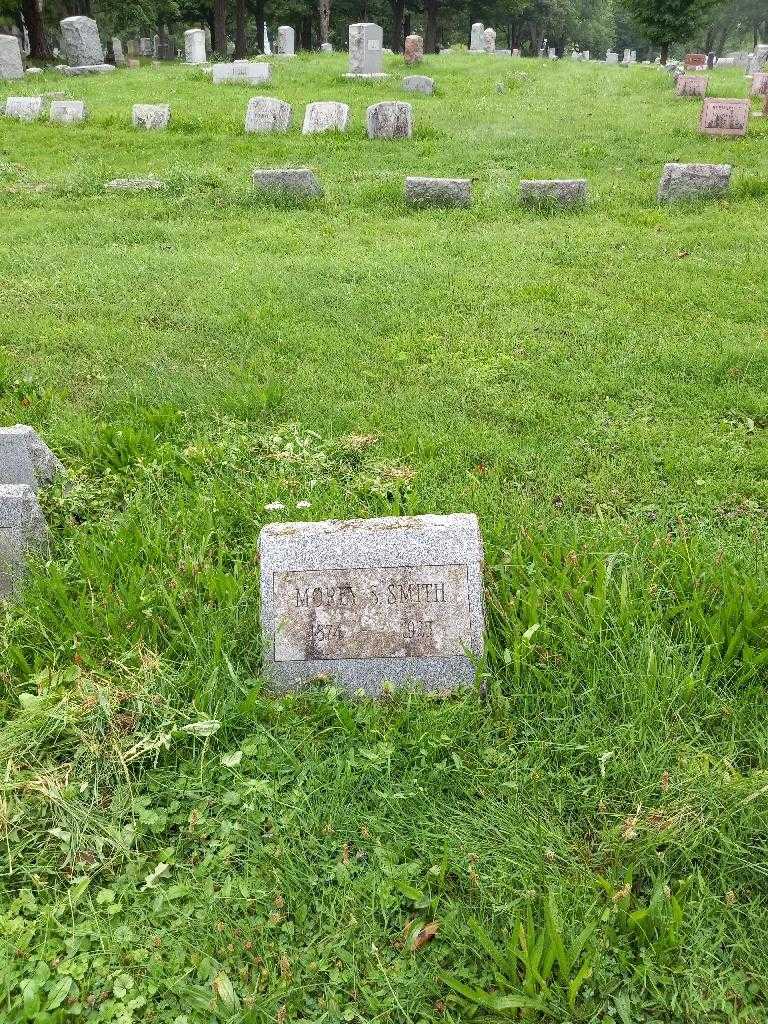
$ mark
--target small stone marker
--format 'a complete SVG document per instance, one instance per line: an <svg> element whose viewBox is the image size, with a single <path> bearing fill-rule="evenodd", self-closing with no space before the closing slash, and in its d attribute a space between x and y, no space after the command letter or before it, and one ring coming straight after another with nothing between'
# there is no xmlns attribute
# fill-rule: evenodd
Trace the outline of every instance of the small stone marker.
<svg viewBox="0 0 768 1024"><path fill-rule="evenodd" d="M687 68L694 68L703 69L707 67L707 55L702 53L688 53L684 59L684 66Z"/></svg>
<svg viewBox="0 0 768 1024"><path fill-rule="evenodd" d="M24 66L18 39L13 35L2 34L0 38L0 80L16 80L24 77Z"/></svg>
<svg viewBox="0 0 768 1024"><path fill-rule="evenodd" d="M658 189L658 202L667 202L704 196L716 196L725 193L729 188L731 173L731 166L726 164L693 164L669 163L664 166Z"/></svg>
<svg viewBox="0 0 768 1024"><path fill-rule="evenodd" d="M517 59L521 57L521 53L519 48L515 47L516 48L512 48L511 57Z"/></svg>
<svg viewBox="0 0 768 1024"><path fill-rule="evenodd" d="M329 42L325 42L320 44L320 52L325 53L333 53L333 44Z"/></svg>
<svg viewBox="0 0 768 1024"><path fill-rule="evenodd" d="M746 135L750 107L749 100L706 98L703 104L699 121L699 129L702 134L713 136L719 136L740 137Z"/></svg>
<svg viewBox="0 0 768 1024"><path fill-rule="evenodd" d="M129 179L115 179L106 183L103 188L118 191L140 191L165 189L166 183L153 178L131 178Z"/></svg>
<svg viewBox="0 0 768 1024"><path fill-rule="evenodd" d="M230 63L221 63L213 65L212 72L212 79L214 84L230 83L239 84L263 84L271 82L272 72L271 66L265 62L253 62L246 60L237 60Z"/></svg>
<svg viewBox="0 0 768 1024"><path fill-rule="evenodd" d="M319 101L308 104L305 110L302 134L319 134L329 132L346 132L348 127L350 110L348 105L340 102L330 101Z"/></svg>
<svg viewBox="0 0 768 1024"><path fill-rule="evenodd" d="M752 77L750 92L750 96L768 96L768 73L762 72L755 72Z"/></svg>
<svg viewBox="0 0 768 1024"><path fill-rule="evenodd" d="M394 140L410 138L412 134L413 119L411 104L398 101L385 101L368 107L366 113L367 134L370 139L379 139Z"/></svg>
<svg viewBox="0 0 768 1024"><path fill-rule="evenodd" d="M13 426L0 428L0 485L22 484L37 490L41 487L50 484L63 469L62 464L31 426L18 424Z"/></svg>
<svg viewBox="0 0 768 1024"><path fill-rule="evenodd" d="M590 51L588 50L583 50L581 54L581 60L584 61L590 61Z"/></svg>
<svg viewBox="0 0 768 1024"><path fill-rule="evenodd" d="M79 100L56 100L51 103L49 116L51 122L66 125L79 123L85 120L87 113L84 102Z"/></svg>
<svg viewBox="0 0 768 1024"><path fill-rule="evenodd" d="M278 27L277 34L277 54L280 56L291 57L295 56L295 30L290 26L283 25Z"/></svg>
<svg viewBox="0 0 768 1024"><path fill-rule="evenodd" d="M348 77L383 77L383 29L375 23L357 23L349 25L349 56Z"/></svg>
<svg viewBox="0 0 768 1024"><path fill-rule="evenodd" d="M169 104L135 104L132 109L132 121L134 127L146 130L163 130L167 128L170 120L171 110Z"/></svg>
<svg viewBox="0 0 768 1024"><path fill-rule="evenodd" d="M249 134L266 134L274 132L287 132L291 125L293 113L291 105L278 99L271 97L258 96L250 99L247 108L245 120L245 131Z"/></svg>
<svg viewBox="0 0 768 1024"><path fill-rule="evenodd" d="M417 34L410 34L405 38L404 49L404 60L406 64L411 65L421 62L424 57L424 47L423 38Z"/></svg>
<svg viewBox="0 0 768 1024"><path fill-rule="evenodd" d="M115 71L116 69L114 65L106 63L98 64L76 66L64 65L57 65L55 69L62 74L68 76L75 76L92 75L107 74Z"/></svg>
<svg viewBox="0 0 768 1024"><path fill-rule="evenodd" d="M483 52L483 39L484 27L483 23L478 22L472 24L471 31L470 52L480 53Z"/></svg>
<svg viewBox="0 0 768 1024"><path fill-rule="evenodd" d="M112 57L116 66L125 66L125 58L121 38L114 36L111 40Z"/></svg>
<svg viewBox="0 0 768 1024"><path fill-rule="evenodd" d="M97 23L91 18L83 16L73 16L61 20L60 25L63 53L69 65L75 67L104 64L104 51L99 36Z"/></svg>
<svg viewBox="0 0 768 1024"><path fill-rule="evenodd" d="M293 169L285 168L268 170L256 169L252 171L253 184L264 193L280 196L295 196L305 198L319 197L323 195L323 190L311 169L301 168Z"/></svg>
<svg viewBox="0 0 768 1024"><path fill-rule="evenodd" d="M483 547L476 516L455 514L308 523L285 523L266 526L260 534L259 553L261 573L261 616L265 673L275 688L288 691L316 677L332 677L351 693L361 690L372 697L381 693L385 683L403 684L413 679L431 690L446 690L475 681L473 658L482 657L484 640Z"/></svg>
<svg viewBox="0 0 768 1024"><path fill-rule="evenodd" d="M5 104L5 115L6 117L26 122L31 122L40 118L43 112L44 102L42 97L38 96L32 97L8 97Z"/></svg>
<svg viewBox="0 0 768 1024"><path fill-rule="evenodd" d="M42 545L46 535L46 524L33 487L22 484L2 484L0 488L0 600L6 600L12 596L23 578L26 556L29 548Z"/></svg>
<svg viewBox="0 0 768 1024"><path fill-rule="evenodd" d="M411 75L403 78L402 82L402 86L405 91L423 93L431 96L435 90L435 81L430 77L422 75Z"/></svg>
<svg viewBox="0 0 768 1024"><path fill-rule="evenodd" d="M471 199L471 181L467 179L433 178L424 177L407 177L405 181L405 196L408 203L417 206L435 205L440 206L455 206L464 207L470 205Z"/></svg>
<svg viewBox="0 0 768 1024"><path fill-rule="evenodd" d="M618 64L619 60L619 56L618 53L610 50L606 52L605 64Z"/></svg>
<svg viewBox="0 0 768 1024"><path fill-rule="evenodd" d="M205 34L203 29L189 29L184 32L185 63L193 65L202 64L206 62Z"/></svg>
<svg viewBox="0 0 768 1024"><path fill-rule="evenodd" d="M571 207L585 205L587 193L587 181L583 179L552 179L550 180L521 180L520 185L520 193L521 203L532 205L555 205L563 207Z"/></svg>
<svg viewBox="0 0 768 1024"><path fill-rule="evenodd" d="M682 74L676 79L676 95L683 97L705 97L708 85L708 79L706 76Z"/></svg>
<svg viewBox="0 0 768 1024"><path fill-rule="evenodd" d="M153 46L152 39L148 37L141 37L139 40L139 57L149 57L153 55Z"/></svg>
<svg viewBox="0 0 768 1024"><path fill-rule="evenodd" d="M496 46L496 31L490 27L484 28L483 37L483 49L486 54L494 54Z"/></svg>

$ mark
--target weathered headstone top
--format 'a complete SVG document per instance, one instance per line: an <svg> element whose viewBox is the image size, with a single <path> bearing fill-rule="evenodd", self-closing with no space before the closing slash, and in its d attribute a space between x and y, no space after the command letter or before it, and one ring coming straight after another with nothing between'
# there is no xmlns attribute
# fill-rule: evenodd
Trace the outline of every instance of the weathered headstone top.
<svg viewBox="0 0 768 1024"><path fill-rule="evenodd" d="M304 116L302 134L320 134L328 132L346 132L349 121L350 109L347 104L334 101L316 101L307 105Z"/></svg>
<svg viewBox="0 0 768 1024"><path fill-rule="evenodd" d="M483 37L483 49L485 53L492 54L495 52L496 44L496 31L491 27L484 28Z"/></svg>
<svg viewBox="0 0 768 1024"><path fill-rule="evenodd" d="M381 139L394 140L410 138L412 134L413 119L411 104L398 101L385 101L368 107L366 113L367 132L370 139Z"/></svg>
<svg viewBox="0 0 768 1024"><path fill-rule="evenodd" d="M185 61L188 64L202 64L206 62L205 32L201 29L189 29L184 32L184 39Z"/></svg>
<svg viewBox="0 0 768 1024"><path fill-rule="evenodd" d="M415 206L469 206L471 201L471 181L467 179L454 179L423 177L412 176L405 179L405 197L407 202Z"/></svg>
<svg viewBox="0 0 768 1024"><path fill-rule="evenodd" d="M170 120L171 113L170 104L134 104L132 111L132 122L134 127L146 130L163 130L167 128Z"/></svg>
<svg viewBox="0 0 768 1024"><path fill-rule="evenodd" d="M63 19L60 24L63 52L69 65L78 67L92 65L99 65L104 63L104 51L99 36L97 24L94 19L83 16L74 16Z"/></svg>
<svg viewBox="0 0 768 1024"><path fill-rule="evenodd" d="M483 23L478 22L472 24L471 29L470 48L470 52L483 52L484 48L484 41L483 37L484 31L484 27Z"/></svg>
<svg viewBox="0 0 768 1024"><path fill-rule="evenodd" d="M382 59L383 55L383 30L379 25L372 23L357 23L349 25L349 60L348 75L355 76L381 75L383 71Z"/></svg>
<svg viewBox="0 0 768 1024"><path fill-rule="evenodd" d="M278 27L277 34L277 54L281 56L286 56L291 57L295 55L295 30L290 26L283 25Z"/></svg>
<svg viewBox="0 0 768 1024"><path fill-rule="evenodd" d="M707 54L699 53L688 53L684 59L684 66L687 68L694 68L703 69L707 67L708 57L707 59Z"/></svg>
<svg viewBox="0 0 768 1024"><path fill-rule="evenodd" d="M84 101L78 100L56 100L51 102L49 117L51 122L66 125L79 123L85 120L87 113Z"/></svg>
<svg viewBox="0 0 768 1024"><path fill-rule="evenodd" d="M406 37L404 45L404 59L405 63L410 65L418 63L423 60L424 54L424 47L423 38L417 34L411 34Z"/></svg>
<svg viewBox="0 0 768 1024"><path fill-rule="evenodd" d="M32 547L40 545L44 540L46 533L45 521L39 505L34 488L24 484L0 484L0 600L4 601L12 596L23 576L27 551Z"/></svg>
<svg viewBox="0 0 768 1024"><path fill-rule="evenodd" d="M305 198L317 198L323 196L323 189L310 168L280 168L278 169L253 169L252 174L252 180L255 187L264 194L277 196Z"/></svg>
<svg viewBox="0 0 768 1024"><path fill-rule="evenodd" d="M271 81L272 72L271 65L263 61L252 62L247 60L237 60L230 63L216 63L212 69L212 79L214 84L230 83L237 84L263 84Z"/></svg>
<svg viewBox="0 0 768 1024"><path fill-rule="evenodd" d="M708 77L700 75L691 75L683 74L678 77L676 81L676 95L683 96L702 97L706 95L708 83Z"/></svg>
<svg viewBox="0 0 768 1024"><path fill-rule="evenodd" d="M18 424L13 426L0 428L0 484L25 484L36 490L40 487L51 483L64 468L59 460L42 440L32 427Z"/></svg>
<svg viewBox="0 0 768 1024"><path fill-rule="evenodd" d="M385 683L423 682L428 689L448 689L474 680L475 671L471 656L480 657L483 651L484 609L482 585L483 547L475 515L428 516L311 523L286 523L264 527L260 540L262 627L265 673L278 689L288 689L319 676L333 677L349 690L380 694Z"/></svg>
<svg viewBox="0 0 768 1024"><path fill-rule="evenodd" d="M699 121L699 129L701 133L713 136L730 136L737 137L746 135L750 107L749 100L706 98L703 104Z"/></svg>
<svg viewBox="0 0 768 1024"><path fill-rule="evenodd" d="M764 72L755 72L752 77L750 92L750 96L768 96L768 73Z"/></svg>
<svg viewBox="0 0 768 1024"><path fill-rule="evenodd" d="M428 95L432 95L435 90L435 82L433 78L423 75L410 75L404 77L402 81L402 86L405 91L422 93Z"/></svg>
<svg viewBox="0 0 768 1024"><path fill-rule="evenodd" d="M729 188L731 173L731 166L726 164L695 164L667 163L659 182L658 197L659 202L671 202L676 200L724 194Z"/></svg>
<svg viewBox="0 0 768 1024"><path fill-rule="evenodd" d="M121 39L115 36L111 40L111 54L116 66L123 66L125 63L125 56Z"/></svg>
<svg viewBox="0 0 768 1024"><path fill-rule="evenodd" d="M273 97L260 96L251 98L248 104L245 121L245 131L249 134L266 134L274 132L287 132L292 122L292 108L290 104Z"/></svg>
<svg viewBox="0 0 768 1024"><path fill-rule="evenodd" d="M18 39L13 35L0 35L0 80L16 80L24 77L24 66Z"/></svg>
<svg viewBox="0 0 768 1024"><path fill-rule="evenodd" d="M42 96L33 96L29 97L8 97L5 104L5 116L12 119L27 122L35 121L43 115L44 103Z"/></svg>

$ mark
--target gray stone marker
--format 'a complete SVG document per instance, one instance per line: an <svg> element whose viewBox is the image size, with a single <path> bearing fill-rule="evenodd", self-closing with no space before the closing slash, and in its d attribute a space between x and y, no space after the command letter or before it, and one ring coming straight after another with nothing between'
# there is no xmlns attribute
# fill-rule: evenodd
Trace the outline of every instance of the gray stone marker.
<svg viewBox="0 0 768 1024"><path fill-rule="evenodd" d="M144 191L165 189L166 185L165 182L152 178L130 178L128 179L115 179L104 184L104 188L109 190L122 191Z"/></svg>
<svg viewBox="0 0 768 1024"><path fill-rule="evenodd" d="M331 677L352 693L361 690L371 696L380 695L385 684L422 683L428 690L446 690L475 681L473 658L482 657L484 641L483 548L476 516L456 514L309 523L285 523L266 526L260 535L261 615L265 674L277 690L289 690L318 677Z"/></svg>
<svg viewBox="0 0 768 1024"><path fill-rule="evenodd" d="M470 47L470 52L476 53L480 53L484 52L483 40L484 28L483 23L478 22L472 24L471 28Z"/></svg>
<svg viewBox="0 0 768 1024"><path fill-rule="evenodd" d="M83 16L74 16L62 19L60 25L63 53L68 64L74 67L104 64L104 51L99 36L97 24L94 19Z"/></svg>
<svg viewBox="0 0 768 1024"><path fill-rule="evenodd" d="M383 76L383 30L380 26L373 23L358 23L349 25L349 56L348 77L374 77Z"/></svg>
<svg viewBox="0 0 768 1024"><path fill-rule="evenodd" d="M330 101L319 101L308 104L305 110L302 134L319 134L329 132L347 132L349 121L350 109L348 105L340 102Z"/></svg>
<svg viewBox="0 0 768 1024"><path fill-rule="evenodd" d="M252 174L253 183L262 193L280 196L293 196L305 198L319 197L323 195L323 191L313 172L308 168L284 169L253 169Z"/></svg>
<svg viewBox="0 0 768 1024"><path fill-rule="evenodd" d="M51 122L66 125L80 123L84 121L87 115L87 111L84 102L79 100L56 100L51 103L49 116Z"/></svg>
<svg viewBox="0 0 768 1024"><path fill-rule="evenodd" d="M676 95L683 97L702 97L706 96L707 89L709 80L707 76L687 74L681 74L676 79Z"/></svg>
<svg viewBox="0 0 768 1024"><path fill-rule="evenodd" d="M494 54L496 47L496 31L490 27L486 27L483 33L483 49L486 54Z"/></svg>
<svg viewBox="0 0 768 1024"><path fill-rule="evenodd" d="M606 52L605 64L619 64L619 57L618 53L610 50Z"/></svg>
<svg viewBox="0 0 768 1024"><path fill-rule="evenodd" d="M287 57L291 57L295 56L295 30L290 26L283 25L278 27L277 34L277 55Z"/></svg>
<svg viewBox="0 0 768 1024"><path fill-rule="evenodd" d="M247 107L245 119L245 131L249 134L265 134L275 132L287 132L291 125L293 113L291 105L276 98L259 96L250 99Z"/></svg>
<svg viewBox="0 0 768 1024"><path fill-rule="evenodd" d="M324 42L326 43L321 43L320 48L320 52L325 53L333 53L333 45L329 42Z"/></svg>
<svg viewBox="0 0 768 1024"><path fill-rule="evenodd" d="M433 94L435 90L435 82L431 77L420 75L411 75L403 78L402 82L402 86L405 91L413 92L417 92L429 95Z"/></svg>
<svg viewBox="0 0 768 1024"><path fill-rule="evenodd" d="M46 524L33 487L22 484L1 484L0 489L0 600L6 600L11 597L23 579L26 556L30 548L43 545L46 535Z"/></svg>
<svg viewBox="0 0 768 1024"><path fill-rule="evenodd" d="M467 179L433 178L424 177L407 177L405 181L405 196L408 203L418 206L436 205L441 206L468 206L471 201L471 181Z"/></svg>
<svg viewBox="0 0 768 1024"><path fill-rule="evenodd" d="M56 65L56 70L62 74L68 76L77 76L103 74L114 72L116 70L115 65L104 63L103 64L85 65L80 66L60 65Z"/></svg>
<svg viewBox="0 0 768 1024"><path fill-rule="evenodd" d="M748 74L753 74L762 70L764 66L768 61L768 44L758 44L749 59L746 70Z"/></svg>
<svg viewBox="0 0 768 1024"><path fill-rule="evenodd" d="M111 37L111 56L116 66L124 66L126 62L125 55L123 49L122 42L119 37Z"/></svg>
<svg viewBox="0 0 768 1024"><path fill-rule="evenodd" d="M565 207L582 205L586 202L587 188L587 181L583 179L553 179L549 180L521 180L520 185L520 193L521 203L533 205L546 205L551 204Z"/></svg>
<svg viewBox="0 0 768 1024"><path fill-rule="evenodd" d="M410 138L412 134L413 119L411 104L398 101L385 101L368 107L366 113L367 134L370 139L377 139L396 140Z"/></svg>
<svg viewBox="0 0 768 1024"><path fill-rule="evenodd" d="M36 490L43 486L50 484L63 469L61 462L42 440L32 427L18 424L13 426L0 428L0 485L21 484L31 487Z"/></svg>
<svg viewBox="0 0 768 1024"><path fill-rule="evenodd" d="M271 82L272 72L271 66L265 62L253 62L246 60L237 60L230 63L219 63L212 66L212 79L214 84L232 83L237 84L262 84Z"/></svg>
<svg viewBox="0 0 768 1024"><path fill-rule="evenodd" d="M185 63L195 65L205 63L206 61L205 32L201 29L191 29L184 32Z"/></svg>
<svg viewBox="0 0 768 1024"><path fill-rule="evenodd" d="M13 35L0 35L0 80L16 80L24 77L24 68L20 45L18 39Z"/></svg>
<svg viewBox="0 0 768 1024"><path fill-rule="evenodd" d="M5 104L5 116L17 120L27 122L31 122L38 119L42 116L44 108L44 99L40 96L32 97L8 97Z"/></svg>
<svg viewBox="0 0 768 1024"><path fill-rule="evenodd" d="M704 196L717 196L727 192L730 184L731 165L723 164L693 164L669 163L664 166L658 189L658 202L667 202Z"/></svg>
<svg viewBox="0 0 768 1024"><path fill-rule="evenodd" d="M147 37L141 37L139 40L139 57L149 57L153 55L153 43L151 38Z"/></svg>
<svg viewBox="0 0 768 1024"><path fill-rule="evenodd" d="M134 127L146 130L163 130L167 128L169 123L171 114L170 105L166 104L135 104L132 109L132 122Z"/></svg>

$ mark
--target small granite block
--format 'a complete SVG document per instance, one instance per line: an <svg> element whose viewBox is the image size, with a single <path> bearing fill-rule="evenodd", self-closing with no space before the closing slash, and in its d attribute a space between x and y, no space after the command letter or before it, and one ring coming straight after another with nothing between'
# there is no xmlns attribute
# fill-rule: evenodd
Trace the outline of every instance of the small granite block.
<svg viewBox="0 0 768 1024"><path fill-rule="evenodd" d="M16 80L24 77L24 66L18 39L14 35L6 34L0 34L0 80Z"/></svg>
<svg viewBox="0 0 768 1024"><path fill-rule="evenodd" d="M329 132L346 132L348 127L350 111L349 105L340 102L330 101L317 101L307 105L305 112L302 130L302 134L317 134Z"/></svg>
<svg viewBox="0 0 768 1024"><path fill-rule="evenodd" d="M433 178L424 177L407 177L405 181L405 193L406 201L417 206L433 205L452 206L468 206L471 201L471 181L467 179Z"/></svg>
<svg viewBox="0 0 768 1024"><path fill-rule="evenodd" d="M473 658L482 657L484 640L483 547L476 516L456 514L309 523L285 523L266 526L260 535L261 615L265 674L277 690L290 690L320 676L337 680L347 691L379 696L385 684L423 683L428 690L449 690L475 681Z"/></svg>
<svg viewBox="0 0 768 1024"><path fill-rule="evenodd" d="M367 131L369 139L379 139L394 140L411 138L413 122L412 108L409 103L397 101L384 101L367 108L366 117Z"/></svg>
<svg viewBox="0 0 768 1024"><path fill-rule="evenodd" d="M435 90L435 83L433 78L421 75L411 75L403 78L402 82L402 86L405 91L413 92L417 92L429 95L433 94Z"/></svg>
<svg viewBox="0 0 768 1024"><path fill-rule="evenodd" d="M115 179L104 184L104 188L119 191L134 191L157 190L162 189L166 187L166 183L162 181L152 178L131 178L127 179Z"/></svg>
<svg viewBox="0 0 768 1024"><path fill-rule="evenodd" d="M10 427L0 427L0 485L21 484L37 489L52 482L57 475L64 470L59 460L30 426L18 424Z"/></svg>
<svg viewBox="0 0 768 1024"><path fill-rule="evenodd" d="M134 104L132 111L132 121L134 127L146 130L163 130L167 128L170 120L171 112L169 104Z"/></svg>
<svg viewBox="0 0 768 1024"><path fill-rule="evenodd" d="M682 74L676 78L676 93L678 96L691 97L705 97L708 85L708 77L699 75Z"/></svg>
<svg viewBox="0 0 768 1024"><path fill-rule="evenodd" d="M551 180L524 180L520 182L520 194L521 202L533 205L555 205L565 207L581 206L586 202L587 190L587 181L583 179L553 179Z"/></svg>
<svg viewBox="0 0 768 1024"><path fill-rule="evenodd" d="M748 100L706 98L703 104L699 121L699 129L702 134L713 136L741 137L746 135L750 109L750 104Z"/></svg>
<svg viewBox="0 0 768 1024"><path fill-rule="evenodd" d="M659 182L658 199L661 203L704 196L717 196L727 192L730 183L731 166L726 164L693 164L667 163Z"/></svg>
<svg viewBox="0 0 768 1024"><path fill-rule="evenodd" d="M276 98L260 96L249 99L245 120L245 131L249 134L265 134L275 132L287 132L291 125L293 113L291 105Z"/></svg>
<svg viewBox="0 0 768 1024"><path fill-rule="evenodd" d="M295 169L253 169L252 174L252 179L255 186L261 191L268 194L303 197L319 197L323 195L323 190L312 171L305 168Z"/></svg>
<svg viewBox="0 0 768 1024"><path fill-rule="evenodd" d="M43 112L44 102L42 97L37 96L35 97L8 97L5 104L5 116L14 119L26 122L31 122L40 118Z"/></svg>
<svg viewBox="0 0 768 1024"><path fill-rule="evenodd" d="M46 524L33 487L21 484L2 484L0 488L0 600L6 600L12 596L23 579L27 551L43 544L46 536Z"/></svg>
<svg viewBox="0 0 768 1024"><path fill-rule="evenodd" d="M50 121L54 123L65 124L65 125L79 123L85 120L87 113L85 105L83 101L75 100L56 100L51 103L50 110Z"/></svg>

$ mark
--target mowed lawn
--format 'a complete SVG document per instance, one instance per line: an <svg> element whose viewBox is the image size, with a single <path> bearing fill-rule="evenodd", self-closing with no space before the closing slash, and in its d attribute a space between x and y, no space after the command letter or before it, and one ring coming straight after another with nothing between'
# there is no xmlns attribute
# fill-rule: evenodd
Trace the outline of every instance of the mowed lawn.
<svg viewBox="0 0 768 1024"><path fill-rule="evenodd" d="M85 80L46 74L0 87L0 96L61 90L89 104L84 126L0 122L0 424L31 423L69 468L68 478L42 497L51 529L50 558L35 561L21 603L0 613L0 1019L11 1022L420 1022L478 1020L763 1021L768 1011L768 701L768 603L765 532L768 511L767 120L753 117L745 140L699 137L697 101L675 98L672 78L661 70L453 55L423 61L438 83L434 97L401 93L402 59L386 56L387 82L347 83L345 55L276 60L270 87L215 87L199 70L150 66ZM257 537L267 521L460 511L478 513L487 551L488 653L474 690L445 699L400 693L377 703L349 700L324 681L298 697L270 698L260 680ZM665 161L732 163L732 190L724 200L659 207L654 196ZM252 167L313 167L327 197L299 207L257 199L248 181ZM522 177L587 177L588 208L558 214L521 210L516 193ZM409 212L402 197L406 174L472 177L471 209ZM371 143L363 134L366 105L398 97L414 104L413 140ZM245 104L256 92L292 102L295 122L287 136L244 136ZM301 137L304 104L321 98L347 101L353 114L348 135ZM171 102L170 130L143 134L130 127L133 102ZM108 194L106 180L153 175L169 183L162 193ZM711 95L745 97L742 71L711 72Z"/></svg>

